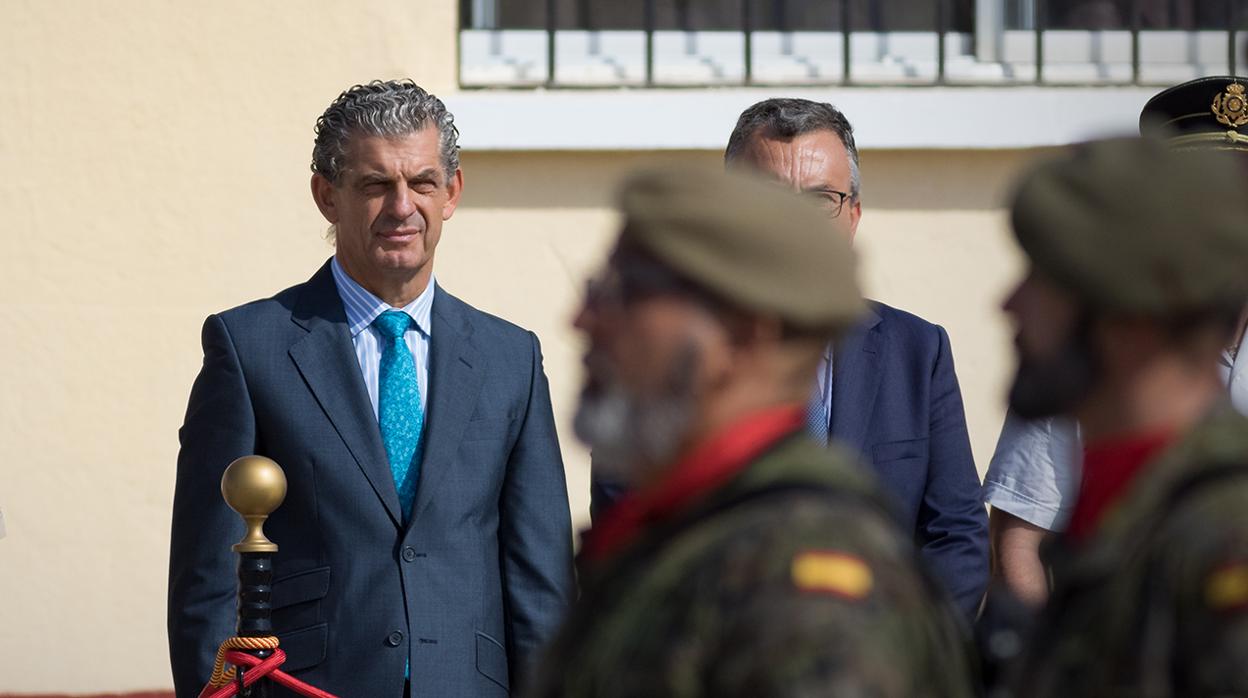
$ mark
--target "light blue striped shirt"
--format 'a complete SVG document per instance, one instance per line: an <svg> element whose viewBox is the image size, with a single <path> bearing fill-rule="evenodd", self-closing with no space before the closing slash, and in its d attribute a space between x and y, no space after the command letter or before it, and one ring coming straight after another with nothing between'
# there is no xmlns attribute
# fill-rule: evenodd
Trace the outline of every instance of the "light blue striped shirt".
<svg viewBox="0 0 1248 698"><path fill-rule="evenodd" d="M816 388L818 397L822 402L830 422L832 414L832 406L834 375L833 360L833 346L829 343L818 366ZM831 434L831 427L829 422L828 429L829 438Z"/></svg>
<svg viewBox="0 0 1248 698"><path fill-rule="evenodd" d="M344 271L335 256L330 263L336 286L343 303L354 348L376 418L378 411L379 379L379 364L383 347L381 334L370 325L381 313L394 308L362 287ZM407 306L400 309L415 320L416 327L405 332L405 340L415 360L422 410L427 413L428 379L428 364L431 330L431 313L436 284L432 274L426 290Z"/></svg>

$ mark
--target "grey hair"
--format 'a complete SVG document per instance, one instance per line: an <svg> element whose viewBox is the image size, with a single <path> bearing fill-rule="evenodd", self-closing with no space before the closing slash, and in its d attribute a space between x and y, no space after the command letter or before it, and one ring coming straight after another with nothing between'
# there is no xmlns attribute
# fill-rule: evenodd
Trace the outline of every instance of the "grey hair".
<svg viewBox="0 0 1248 698"><path fill-rule="evenodd" d="M441 100L409 80L374 81L364 85L356 85L341 93L317 120L315 128L316 134L311 169L336 184L347 165L347 151L351 137L359 135L402 137L435 125L439 132L440 158L447 180L451 179L459 168L458 132L452 115Z"/></svg>
<svg viewBox="0 0 1248 698"><path fill-rule="evenodd" d="M831 104L796 98L772 98L757 103L749 107L741 114L727 144L724 157L727 164L739 158L755 135L785 140L811 132L827 130L837 135L846 149L849 159L851 198L858 199L860 192L859 156L854 139L852 126L843 114Z"/></svg>

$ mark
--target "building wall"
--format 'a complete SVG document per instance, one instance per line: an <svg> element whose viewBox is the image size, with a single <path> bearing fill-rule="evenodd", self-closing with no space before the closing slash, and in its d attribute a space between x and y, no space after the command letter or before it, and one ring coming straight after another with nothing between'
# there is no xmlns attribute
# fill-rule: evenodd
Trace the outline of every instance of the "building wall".
<svg viewBox="0 0 1248 698"><path fill-rule="evenodd" d="M5 0L0 7L0 210L4 212L0 285L0 504L7 534L0 542L0 692L122 690L169 686L164 630L168 526L178 428L199 360L198 331L204 316L303 280L332 252L307 186L313 120L341 88L376 77L411 76L455 103L455 0L357 0L351 3L164 2L159 0ZM443 238L436 267L443 285L469 302L533 328L542 337L567 463L574 517L585 522L588 460L567 427L577 388L579 341L566 327L584 277L598 262L612 234L611 191L617 176L641 161L701 160L714 167L719 154L705 150L656 153L582 152L466 152L466 200ZM995 307L1019 264L1002 224L1003 186L1033 151L866 151L863 156L865 214L859 236L870 294L945 324L952 336L980 466L985 464L999 427L1001 386L1009 363L1007 332Z"/></svg>
<svg viewBox="0 0 1248 698"><path fill-rule="evenodd" d="M867 295L944 325L949 331L966 404L973 446L981 474L991 454L1002 418L1002 397L1012 362L1008 326L998 309L1021 264L1009 235L1002 205L1015 172L1040 151L863 151L863 216L856 243L863 259L863 280ZM692 160L719 167L720 152L679 151L658 153L466 153L463 159L466 180L464 200L439 248L438 273L441 284L476 305L532 328L541 338L561 433L575 518L583 515L589 476L583 452L572 440L569 424L578 389L581 342L568 326L585 278L602 262L616 228L611 206L613 183L637 166Z"/></svg>

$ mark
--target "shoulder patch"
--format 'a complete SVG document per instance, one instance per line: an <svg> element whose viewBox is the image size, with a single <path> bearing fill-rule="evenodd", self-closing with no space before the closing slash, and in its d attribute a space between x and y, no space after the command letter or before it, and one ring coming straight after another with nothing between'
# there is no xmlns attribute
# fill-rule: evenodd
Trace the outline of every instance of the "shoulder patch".
<svg viewBox="0 0 1248 698"><path fill-rule="evenodd" d="M1207 579L1205 585L1205 601L1209 608L1220 611L1238 610L1248 608L1248 561L1224 564L1214 570Z"/></svg>
<svg viewBox="0 0 1248 698"><path fill-rule="evenodd" d="M802 591L831 594L853 600L861 600L869 594L873 587L873 573L869 565L860 557L837 551L806 550L796 554L791 563L791 578L796 588Z"/></svg>

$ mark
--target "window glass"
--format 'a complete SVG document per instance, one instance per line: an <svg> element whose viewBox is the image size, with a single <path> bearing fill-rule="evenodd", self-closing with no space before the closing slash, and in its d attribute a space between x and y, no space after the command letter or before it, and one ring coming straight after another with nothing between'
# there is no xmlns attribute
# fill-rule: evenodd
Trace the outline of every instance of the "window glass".
<svg viewBox="0 0 1248 698"><path fill-rule="evenodd" d="M843 2L850 2L851 27L856 31L896 32L935 30L935 0L654 0L655 28L659 30L717 31L741 30L743 24L743 2L750 2L753 28L760 30L799 31L840 31ZM636 30L644 28L644 0L554 0L557 29ZM461 17L465 28L542 29L546 27L547 0L461 0ZM972 32L975 0L946 0L949 31ZM1003 0L1014 4L1021 0Z"/></svg>
<svg viewBox="0 0 1248 698"><path fill-rule="evenodd" d="M1143 30L1215 30L1227 28L1228 14L1233 9L1241 19L1248 8L1248 0L1133 0L1047 0L1041 6L1045 8L1044 27L1049 29L1111 30L1132 28L1131 14L1133 4L1138 12L1138 26ZM1038 0L1006 0L1007 27L1018 29L1034 28L1033 19Z"/></svg>

